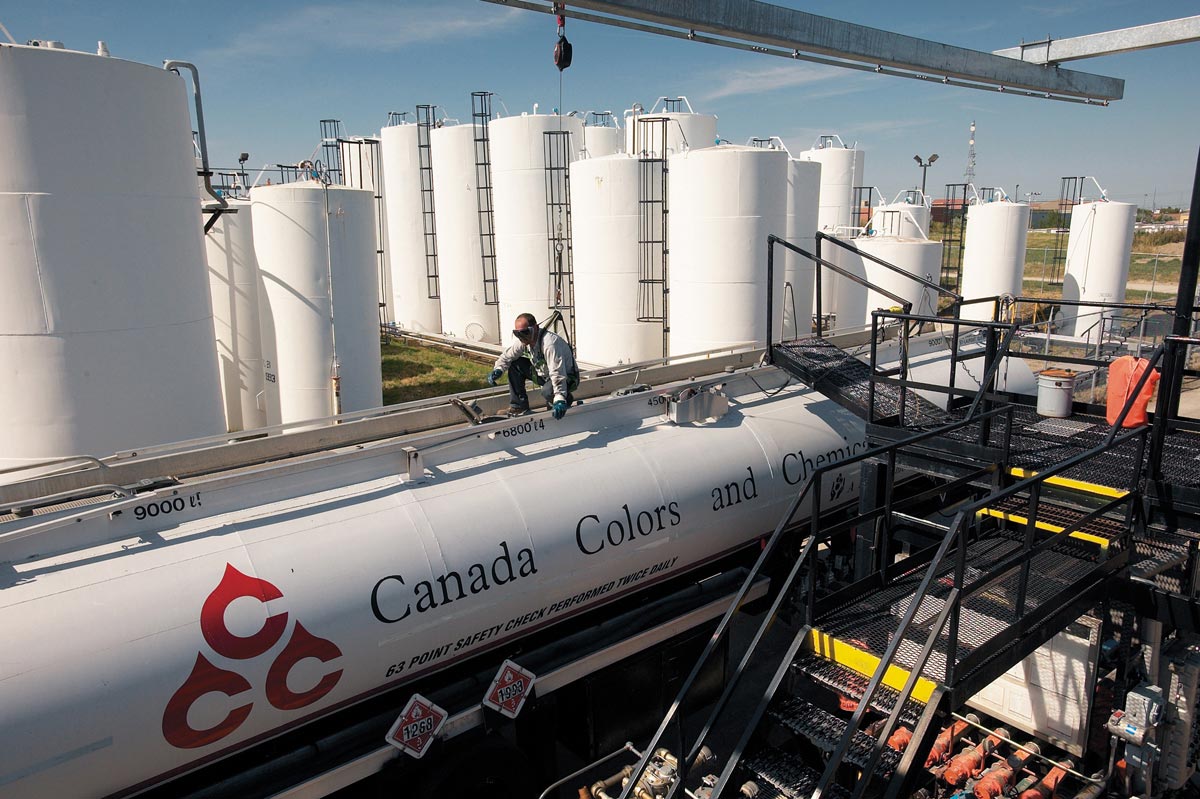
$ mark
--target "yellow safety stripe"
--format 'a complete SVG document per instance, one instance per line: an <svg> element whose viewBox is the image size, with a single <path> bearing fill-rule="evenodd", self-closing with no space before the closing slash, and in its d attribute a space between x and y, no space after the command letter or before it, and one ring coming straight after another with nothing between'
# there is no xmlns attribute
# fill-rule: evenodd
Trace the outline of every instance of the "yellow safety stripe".
<svg viewBox="0 0 1200 799"><path fill-rule="evenodd" d="M988 516L1023 525L1028 525L1028 518L993 508L985 508L978 511L977 515ZM1068 536L1099 545L1102 550L1106 550L1110 543L1109 539L1080 531L1074 531ZM1042 521L1038 521L1035 526L1039 529L1060 534L1067 528Z"/></svg>
<svg viewBox="0 0 1200 799"><path fill-rule="evenodd" d="M1051 476L1044 481L1049 484L1068 488L1087 493L1114 498L1124 497L1128 495L1128 491L1098 484L1057 476ZM1013 467L1008 470L1011 475L1021 479L1034 476L1038 473L1032 470L1028 471L1018 467Z"/></svg>
<svg viewBox="0 0 1200 799"><path fill-rule="evenodd" d="M880 663L880 658L855 646L814 628L810 633L807 643L810 651L868 677L873 676ZM909 676L909 671L893 664L888 669L882 683L897 691L902 691ZM918 677L913 687L912 698L924 703L928 702L936 685L931 681L923 677Z"/></svg>

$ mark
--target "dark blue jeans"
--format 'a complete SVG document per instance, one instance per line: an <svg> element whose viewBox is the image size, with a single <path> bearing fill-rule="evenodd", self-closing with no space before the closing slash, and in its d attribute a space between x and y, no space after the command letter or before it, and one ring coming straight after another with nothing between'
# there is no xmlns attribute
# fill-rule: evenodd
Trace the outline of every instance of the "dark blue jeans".
<svg viewBox="0 0 1200 799"><path fill-rule="evenodd" d="M525 409L529 408L529 400L526 385L527 380L532 382L534 375L532 362L527 358L522 357L513 361L507 370L509 387L510 406ZM552 383L548 382L539 387L547 408L553 403L554 391ZM569 392L566 398L568 405L572 402L572 397Z"/></svg>

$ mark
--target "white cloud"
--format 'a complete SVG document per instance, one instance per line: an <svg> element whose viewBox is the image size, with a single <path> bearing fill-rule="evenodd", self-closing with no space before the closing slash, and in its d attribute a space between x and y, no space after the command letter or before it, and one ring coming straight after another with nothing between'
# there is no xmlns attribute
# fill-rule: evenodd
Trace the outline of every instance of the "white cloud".
<svg viewBox="0 0 1200 799"><path fill-rule="evenodd" d="M300 7L282 17L277 17L235 34L223 45L205 53L209 57L237 56L241 58L272 57L308 52L316 49L391 52L416 44L495 34L513 26L523 15L520 10L475 3L467 14L460 4L448 2L394 3L361 1L344 3L313 4Z"/></svg>
<svg viewBox="0 0 1200 799"><path fill-rule="evenodd" d="M701 98L707 102L738 95L752 95L809 86L810 91L805 92L806 97L829 97L861 90L857 80L844 69L828 66L811 65L802 63L789 63L753 69L738 69L721 71L711 79L717 85Z"/></svg>

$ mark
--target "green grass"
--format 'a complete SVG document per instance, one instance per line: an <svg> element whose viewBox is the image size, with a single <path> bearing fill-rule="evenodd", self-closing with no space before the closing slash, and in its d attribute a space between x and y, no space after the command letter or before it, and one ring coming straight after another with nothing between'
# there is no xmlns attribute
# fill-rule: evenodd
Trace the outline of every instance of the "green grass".
<svg viewBox="0 0 1200 799"><path fill-rule="evenodd" d="M462 355L434 348L418 346L391 341L381 346L383 387L383 403L388 405L486 388L486 377L492 366Z"/></svg>

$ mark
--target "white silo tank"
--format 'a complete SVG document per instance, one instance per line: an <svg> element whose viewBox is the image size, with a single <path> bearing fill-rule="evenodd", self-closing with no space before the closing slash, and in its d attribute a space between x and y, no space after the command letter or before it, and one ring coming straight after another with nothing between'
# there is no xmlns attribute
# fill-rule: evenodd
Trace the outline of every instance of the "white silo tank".
<svg viewBox="0 0 1200 799"><path fill-rule="evenodd" d="M442 333L440 303L436 295L432 298L424 223L424 204L418 145L418 126L409 122L382 128L380 135L383 167L391 179L385 184L385 205L387 221L387 257L389 268L391 295L390 304L394 321L401 329L414 332L438 334ZM436 194L432 194L435 224L437 219ZM436 252L436 243L430 242Z"/></svg>
<svg viewBox="0 0 1200 799"><path fill-rule="evenodd" d="M821 312L824 317L833 311L828 302L836 309L836 318L833 323L833 330L860 329L866 315L868 291L866 287L830 269L823 269L821 274L822 286L822 301ZM848 248L826 241L822 245L821 258L836 265L844 271L863 280L867 279L865 260L856 248L862 238L844 239L839 237L839 241L849 244Z"/></svg>
<svg viewBox="0 0 1200 799"><path fill-rule="evenodd" d="M677 154L689 149L701 149L715 146L717 138L717 116L694 112L685 97L670 101L664 97L659 99L650 111L627 110L624 117L625 145L624 152L636 155L645 153L653 157L661 157L663 128L658 125L665 125L666 137L666 156ZM639 124L639 119L666 119L666 123L651 123ZM664 110L668 108L686 108L687 110Z"/></svg>
<svg viewBox="0 0 1200 799"><path fill-rule="evenodd" d="M232 213L222 214L205 236L206 252L215 328L217 353L227 430L231 432L258 428L267 425L267 403L259 308L259 271L254 249L251 202L241 199L228 200Z"/></svg>
<svg viewBox="0 0 1200 799"><path fill-rule="evenodd" d="M863 185L864 151L845 146L839 136L821 136L813 148L799 153L797 158L821 163L820 204L818 214L818 228L831 235L846 233L845 228L860 226L854 215L854 187Z"/></svg>
<svg viewBox="0 0 1200 799"><path fill-rule="evenodd" d="M0 150L4 155L0 176L0 388L0 468L74 455L107 456L116 451L217 434L224 430L188 103L185 85L178 75L156 67L68 50L0 44Z"/></svg>
<svg viewBox="0 0 1200 799"><path fill-rule="evenodd" d="M1030 209L1027 204L1004 201L977 203L967 207L960 293L965 300L1007 294L1021 297ZM989 302L962 306L961 318L980 320L992 320L995 306Z"/></svg>
<svg viewBox="0 0 1200 799"><path fill-rule="evenodd" d="M838 135L826 135L818 138L813 148L800 152L797 157L803 160L816 161L822 165L820 195L818 215L818 229L829 235L849 236L851 227L861 227L861 222L855 208L854 187L863 185L865 152L854 147L846 147ZM826 275L822 275L823 286L822 313L828 314L838 311L838 294L832 281L826 286L825 279Z"/></svg>
<svg viewBox="0 0 1200 799"><path fill-rule="evenodd" d="M584 141L584 149L583 156L589 158L595 158L623 152L624 135L620 128L612 126L585 125L583 129Z"/></svg>
<svg viewBox="0 0 1200 799"><path fill-rule="evenodd" d="M875 234L904 238L928 238L932 210L924 204L896 202L878 205L872 213L870 228Z"/></svg>
<svg viewBox="0 0 1200 799"><path fill-rule="evenodd" d="M352 136L338 141L342 172L342 181L347 187L370 190L374 196L374 231L376 254L376 273L378 318L384 322L391 323L395 321L391 306L392 287L387 260L388 244L386 214L386 189L380 139L374 137Z"/></svg>
<svg viewBox="0 0 1200 799"><path fill-rule="evenodd" d="M663 356L663 336L661 323L639 322L640 235L639 177L640 160L624 154L581 160L570 167L576 310L576 347L579 360L586 363L607 366L653 359Z"/></svg>
<svg viewBox="0 0 1200 799"><path fill-rule="evenodd" d="M1063 300L1120 303L1124 302L1137 206L1129 203L1098 201L1075 205L1072 210L1063 286ZM1064 307L1061 311L1066 335L1085 337L1102 331L1101 318L1119 315L1096 306Z"/></svg>
<svg viewBox="0 0 1200 799"><path fill-rule="evenodd" d="M281 422L290 423L377 407L383 402L376 298L374 238L371 233L374 199L371 191L309 181L295 183L256 187L251 191L255 249L274 326L275 364Z"/></svg>
<svg viewBox="0 0 1200 799"><path fill-rule="evenodd" d="M789 158L787 196L787 240L811 253L815 253L815 233L817 229L821 165L815 162ZM785 253L785 280L783 304L784 338L792 338L809 334L812 328L813 304L813 291L816 263L795 253L778 248L777 255Z"/></svg>
<svg viewBox="0 0 1200 799"><path fill-rule="evenodd" d="M473 125L453 125L431 131L431 154L434 165L433 183L437 206L437 236L441 298L442 331L449 336L493 344L500 343L500 327L497 306L486 304L490 298L485 293L479 210L478 185Z"/></svg>
<svg viewBox="0 0 1200 799"><path fill-rule="evenodd" d="M766 344L766 263L768 234L786 232L788 155L782 150L737 146L723 146L685 152L670 158L669 275L669 351L672 356L719 348ZM774 282L772 339L778 340L782 332L782 281Z"/></svg>
<svg viewBox="0 0 1200 799"><path fill-rule="evenodd" d="M561 269L551 244L550 223L564 241L569 241L569 219L567 215L566 177L569 164L578 159L583 142L583 124L579 118L554 115L523 114L489 122L490 147L495 221L496 268L499 285L499 318L502 325L509 325L520 313L531 313L538 321L548 317L553 307L573 304L569 285L555 285L550 272L566 270L567 253L563 245ZM568 133L566 142L556 141L546 134ZM563 159L551 165L561 169L547 173L548 159ZM572 312L568 309L562 312L569 326ZM551 199L562 204L552 210L547 206ZM548 155L547 146L555 148L557 155ZM557 181L552 193L550 183Z"/></svg>
<svg viewBox="0 0 1200 799"><path fill-rule="evenodd" d="M942 257L942 243L921 238L905 238L889 236L869 236L856 238L854 242L860 251L898 267L905 272L934 284L938 283ZM911 313L929 316L937 315L938 292L864 257L864 265L867 281L912 303ZM863 324L871 324L870 311L877 309L890 309L899 305L894 299L872 289L867 295Z"/></svg>

